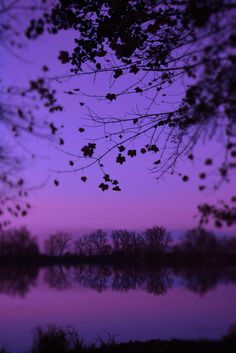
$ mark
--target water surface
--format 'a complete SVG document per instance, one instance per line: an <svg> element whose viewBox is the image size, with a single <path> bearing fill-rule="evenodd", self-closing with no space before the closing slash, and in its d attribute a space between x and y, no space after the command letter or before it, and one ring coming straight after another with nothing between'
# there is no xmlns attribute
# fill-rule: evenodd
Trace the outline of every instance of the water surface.
<svg viewBox="0 0 236 353"><path fill-rule="evenodd" d="M0 345L6 347L12 352L21 352L30 348L35 327L55 323L61 325L66 325L70 324L77 328L80 334L88 342L95 341L98 334L106 337L107 333L115 334L118 341L179 338L184 339L197 339L202 338L217 339L226 334L230 326L236 322L236 268L222 269L191 269L185 270L157 269L150 271L139 269L113 269L109 267L90 266L70 267L66 268L57 266L43 269L33 268L21 269L0 267Z"/></svg>

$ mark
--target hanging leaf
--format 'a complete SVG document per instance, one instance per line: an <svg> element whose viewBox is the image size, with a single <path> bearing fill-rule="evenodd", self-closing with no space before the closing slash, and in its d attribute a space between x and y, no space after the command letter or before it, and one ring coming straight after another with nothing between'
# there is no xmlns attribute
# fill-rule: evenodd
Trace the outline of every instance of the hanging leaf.
<svg viewBox="0 0 236 353"><path fill-rule="evenodd" d="M109 189L109 185L104 183L102 183L99 185L99 189L100 187L102 191L105 191Z"/></svg>
<svg viewBox="0 0 236 353"><path fill-rule="evenodd" d="M126 158L120 154L119 154L116 159L116 162L122 165L126 160Z"/></svg>
<svg viewBox="0 0 236 353"><path fill-rule="evenodd" d="M87 181L87 177L86 176L82 176L81 179L81 181L86 182Z"/></svg>
<svg viewBox="0 0 236 353"><path fill-rule="evenodd" d="M136 156L136 150L135 149L133 150L128 150L128 151L127 155L131 157L132 158Z"/></svg>
<svg viewBox="0 0 236 353"><path fill-rule="evenodd" d="M115 191L121 191L120 187L119 186L115 186L115 188L114 186L112 190Z"/></svg>

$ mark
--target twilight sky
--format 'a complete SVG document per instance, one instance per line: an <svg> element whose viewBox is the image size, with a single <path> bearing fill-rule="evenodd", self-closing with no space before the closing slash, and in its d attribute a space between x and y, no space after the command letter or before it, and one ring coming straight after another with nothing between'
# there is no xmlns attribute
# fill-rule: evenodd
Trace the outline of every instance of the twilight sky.
<svg viewBox="0 0 236 353"><path fill-rule="evenodd" d="M14 223L16 225L27 225L35 234L43 236L49 232L60 230L79 232L98 228L111 229L123 228L134 229L141 229L156 225L162 225L171 230L181 230L198 225L195 217L197 213L197 204L204 202L214 202L219 199L229 200L236 185L234 175L230 184L222 186L219 191L202 193L198 191L199 180L197 176L202 169L204 159L200 156L219 156L222 147L216 142L199 146L196 160L193 162L182 160L176 170L182 171L190 176L190 181L184 184L179 176L168 176L157 182L154 175L149 172L148 167L152 164L150 159L142 157L130 159L126 165L121 166L116 164L112 158L107 159L107 165L112 177L119 179L123 192L103 192L97 187L101 180L101 174L96 166L86 172L89 181L85 184L80 181L81 174L74 173L58 174L49 170L69 170L68 160L72 159L57 149L58 141L33 140L28 137L25 141L23 148L35 153L38 158L32 162L26 160L24 175L34 187L40 185L46 181L45 185L32 191L30 200L33 207L29 216ZM88 125L88 107L101 114L117 113L131 110L136 106L141 106L147 102L135 95L119 99L114 103L110 103L80 96L70 96L62 92L72 88L80 88L83 92L99 94L106 91L110 76L98 76L94 82L94 77L82 77L63 81L63 85L52 81L58 91L58 97L65 110L61 113L56 113L50 117L43 109L37 113L39 117L53 119L58 126L62 123L66 126L61 133L65 140L65 150L74 153L79 152L85 138L99 135L98 129L93 128L87 129L83 135L76 132L80 126ZM6 82L25 85L29 79L37 77L45 63L50 69L48 76L53 77L63 75L69 72L69 67L61 65L57 59L59 50L69 49L73 43L73 33L63 33L56 36L45 35L30 43L15 55L4 50L1 55L0 64L1 74ZM169 102L174 102L180 96L183 89L182 85L177 82L173 91L169 93ZM55 178L60 181L60 185L57 189L52 182ZM84 107L79 106L81 101L85 102ZM119 82L120 87L128 82ZM19 153L24 152L18 145Z"/></svg>

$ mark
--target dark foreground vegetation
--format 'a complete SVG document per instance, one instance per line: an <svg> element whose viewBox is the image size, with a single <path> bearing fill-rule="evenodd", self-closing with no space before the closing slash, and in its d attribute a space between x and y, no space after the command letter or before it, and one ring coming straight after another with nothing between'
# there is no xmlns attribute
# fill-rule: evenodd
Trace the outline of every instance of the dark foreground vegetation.
<svg viewBox="0 0 236 353"><path fill-rule="evenodd" d="M0 262L7 263L30 261L42 264L67 263L115 263L119 262L146 263L163 262L167 264L204 261L223 264L226 263L236 263L236 237L216 237L213 233L202 228L198 228L187 231L178 241L173 242L171 236L165 228L156 226L148 229L142 232L135 232L124 230L118 230L108 233L102 230L98 230L86 235L76 238L68 233L60 232L50 235L44 243L44 247L43 251L40 250L37 239L31 235L27 229L23 228L14 230L0 231Z"/></svg>
<svg viewBox="0 0 236 353"><path fill-rule="evenodd" d="M44 329L39 327L35 330L32 348L28 353L109 353L124 353L122 352L131 353L191 353L231 353L235 352L236 342L236 334L232 327L225 337L220 340L211 341L209 340L178 340L174 339L169 341L159 340L152 340L143 342L137 341L132 341L125 343L117 343L114 336L108 334L107 338L98 337L96 343L86 344L73 327L69 327L63 328L52 325ZM2 348L1 353L7 353L9 352Z"/></svg>

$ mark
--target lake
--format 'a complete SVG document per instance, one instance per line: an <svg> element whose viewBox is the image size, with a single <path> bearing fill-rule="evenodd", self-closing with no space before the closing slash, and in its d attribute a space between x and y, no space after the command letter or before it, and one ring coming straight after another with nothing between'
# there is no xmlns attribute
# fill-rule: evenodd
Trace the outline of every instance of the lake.
<svg viewBox="0 0 236 353"><path fill-rule="evenodd" d="M225 335L231 325L236 323L236 267L220 268L216 266L209 268L180 268L176 269L166 268L147 269L131 267L127 268L104 266L91 266L87 265L73 267L53 266L46 268L38 268L33 266L21 267L0 267L0 347L6 347L11 352L21 352L30 348L34 330L38 326L45 326L52 322L61 325L73 325L87 342L94 342L99 334L106 339L108 333L116 335L117 341L178 338L183 339L198 339L202 338L217 339Z"/></svg>

